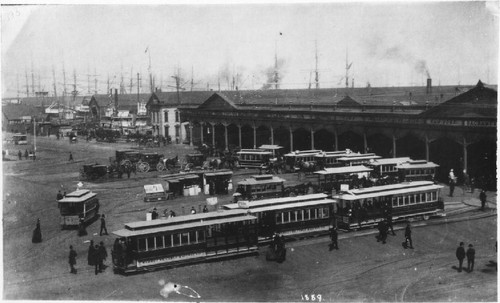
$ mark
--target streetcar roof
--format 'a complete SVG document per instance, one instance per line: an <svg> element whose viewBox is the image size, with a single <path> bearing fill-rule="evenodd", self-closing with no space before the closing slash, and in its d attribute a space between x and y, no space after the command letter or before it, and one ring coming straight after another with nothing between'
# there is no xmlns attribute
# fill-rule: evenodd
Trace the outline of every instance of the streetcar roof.
<svg viewBox="0 0 500 303"><path fill-rule="evenodd" d="M90 190L86 189L82 189L66 194L66 196L62 199L57 202L60 203L73 203L84 202L96 196L97 195L96 193L92 193Z"/></svg>
<svg viewBox="0 0 500 303"><path fill-rule="evenodd" d="M162 175L158 177L161 178L165 181L170 182L178 182L182 180L194 179L198 179L199 177L198 175L192 174L174 174L170 175Z"/></svg>
<svg viewBox="0 0 500 303"><path fill-rule="evenodd" d="M408 182L404 183L387 185L370 187L369 188L359 189L350 190L343 194L334 195L333 198L336 198L344 200L353 200L376 197L393 195L404 194L411 192L416 192L432 190L443 188L441 185L437 185L430 181L416 181L412 182Z"/></svg>
<svg viewBox="0 0 500 303"><path fill-rule="evenodd" d="M351 151L347 149L348 150L338 151L324 151L315 155L315 157L338 157L347 156L354 153Z"/></svg>
<svg viewBox="0 0 500 303"><path fill-rule="evenodd" d="M286 197L267 199L260 200L254 201L248 201L249 208L253 208L272 205L291 203L305 202L310 201L317 201L322 199L326 199L329 195L322 193L316 193L318 194L301 195L294 197ZM223 206L227 209L237 209L240 207L234 203L232 204L227 204Z"/></svg>
<svg viewBox="0 0 500 303"><path fill-rule="evenodd" d="M250 212L254 213L261 212L286 209L304 207L312 206L329 204L338 203L336 200L330 199L320 199L316 200L313 200L301 202L292 203L288 203L275 205L263 205L259 207L252 206L252 202L248 203L250 208L249 207ZM231 205L227 205L225 207L229 206Z"/></svg>
<svg viewBox="0 0 500 303"><path fill-rule="evenodd" d="M285 147L283 147L278 145L262 145L258 148L260 149L275 150L281 149Z"/></svg>
<svg viewBox="0 0 500 303"><path fill-rule="evenodd" d="M359 154L361 155L355 155L351 156L349 155L345 157L338 158L338 161L348 161L363 160L378 159L382 157L377 155Z"/></svg>
<svg viewBox="0 0 500 303"><path fill-rule="evenodd" d="M315 155L322 152L321 150L301 150L303 151L298 150L297 151L293 151L289 153L288 153L284 155L290 157L300 156L304 156Z"/></svg>
<svg viewBox="0 0 500 303"><path fill-rule="evenodd" d="M374 170L363 165L356 165L358 166L354 166L338 167L326 168L322 170L314 172L314 174L323 175L345 174L356 173L369 172Z"/></svg>
<svg viewBox="0 0 500 303"><path fill-rule="evenodd" d="M211 220L223 217L240 216L246 214L246 211L238 209L237 210L220 212L218 211L185 215L181 216L173 217L166 219L159 219L147 221L138 221L125 224L125 228L128 230L137 230L154 228L161 227L174 224L178 224L184 222L196 222L206 220Z"/></svg>
<svg viewBox="0 0 500 303"><path fill-rule="evenodd" d="M405 163L397 165L397 168L400 169L407 169L426 168L434 168L439 167L439 165L432 162L429 162L425 163L418 163L414 164L410 163Z"/></svg>
<svg viewBox="0 0 500 303"><path fill-rule="evenodd" d="M397 158L387 158L377 159L372 162L369 163L369 165L378 166L378 165L395 164L402 164L406 162L411 161L411 158L407 157L401 157Z"/></svg>
<svg viewBox="0 0 500 303"><path fill-rule="evenodd" d="M238 182L238 185L254 185L263 184L276 183L280 183L286 181L285 179L276 176L268 175L262 175L258 176L252 176L252 178L248 178Z"/></svg>
<svg viewBox="0 0 500 303"><path fill-rule="evenodd" d="M231 175L234 173L231 171L219 171L217 172L209 172L205 173L205 176L207 177L220 176Z"/></svg>
<svg viewBox="0 0 500 303"><path fill-rule="evenodd" d="M144 185L144 189L146 194L150 194L155 193L164 192L164 190L162 184L150 184L148 185Z"/></svg>
<svg viewBox="0 0 500 303"><path fill-rule="evenodd" d="M269 151L262 150L256 149L243 149L236 153L240 155L243 154L252 154L267 155L271 155L273 154Z"/></svg>
<svg viewBox="0 0 500 303"><path fill-rule="evenodd" d="M176 224L159 227L152 228L139 230L134 230L122 229L117 231L113 231L113 234L120 237L125 237L138 236L159 233L173 231L190 229L212 225L244 221L249 220L255 220L258 218L249 214L241 216L233 217L214 220L194 222L190 222L182 224L182 221Z"/></svg>

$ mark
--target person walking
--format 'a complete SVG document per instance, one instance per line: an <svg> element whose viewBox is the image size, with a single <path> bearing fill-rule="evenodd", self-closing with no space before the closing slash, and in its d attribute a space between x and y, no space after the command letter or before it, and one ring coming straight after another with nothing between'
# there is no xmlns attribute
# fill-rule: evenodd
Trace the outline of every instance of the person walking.
<svg viewBox="0 0 500 303"><path fill-rule="evenodd" d="M203 209L203 213L205 213L209 212L209 211L206 205L204 205Z"/></svg>
<svg viewBox="0 0 500 303"><path fill-rule="evenodd" d="M108 232L106 226L105 216L103 213L101 217L100 235L101 237L103 233L103 229L105 233L103 234L108 235Z"/></svg>
<svg viewBox="0 0 500 303"><path fill-rule="evenodd" d="M73 162L74 161L73 157L72 152L70 152L69 157L69 162Z"/></svg>
<svg viewBox="0 0 500 303"><path fill-rule="evenodd" d="M79 219L78 232L78 236L86 236L88 234L86 230L85 223L83 218L81 218Z"/></svg>
<svg viewBox="0 0 500 303"><path fill-rule="evenodd" d="M378 224L379 236L378 234L377 242L383 241L381 242L384 244L386 244L387 232L387 225L385 221L380 221Z"/></svg>
<svg viewBox="0 0 500 303"><path fill-rule="evenodd" d="M28 150L26 148L24 155L26 160L28 160L29 154Z"/></svg>
<svg viewBox="0 0 500 303"><path fill-rule="evenodd" d="M405 239L407 244L410 249L412 249L414 248L412 244L412 238L411 234L412 234L410 223L407 223L407 225L405 231Z"/></svg>
<svg viewBox="0 0 500 303"><path fill-rule="evenodd" d="M88 255L87 257L88 261L88 265L92 265L91 266L95 265L95 252L94 241L92 240L91 239L88 251Z"/></svg>
<svg viewBox="0 0 500 303"><path fill-rule="evenodd" d="M101 272L103 271L105 267L103 262L106 260L108 255L105 247L103 242L101 241L98 249L99 259L99 272Z"/></svg>
<svg viewBox="0 0 500 303"><path fill-rule="evenodd" d="M484 210L485 208L486 200L487 198L486 193L484 189L482 189L480 193L479 197L481 204L481 210Z"/></svg>
<svg viewBox="0 0 500 303"><path fill-rule="evenodd" d="M41 232L40 219L38 218L37 220L36 227L33 232L32 239L32 243L38 243L42 242L42 236Z"/></svg>
<svg viewBox="0 0 500 303"><path fill-rule="evenodd" d="M334 249L338 250L338 234L337 229L335 226L331 228L330 235L331 241L332 241L330 245L330 251Z"/></svg>
<svg viewBox="0 0 500 303"><path fill-rule="evenodd" d="M190 212L192 213L190 214L196 214L196 211L193 205Z"/></svg>
<svg viewBox="0 0 500 303"><path fill-rule="evenodd" d="M456 178L454 174L453 169L451 169L449 173L449 197L453 197L453 194L456 181Z"/></svg>
<svg viewBox="0 0 500 303"><path fill-rule="evenodd" d="M156 208L154 208L152 212L152 216L151 214L152 220L158 219L158 215L159 216Z"/></svg>
<svg viewBox="0 0 500 303"><path fill-rule="evenodd" d="M58 201L64 198L64 197L60 190L59 190L56 196L57 201Z"/></svg>
<svg viewBox="0 0 500 303"><path fill-rule="evenodd" d="M472 244L468 244L468 249L466 253L467 259L467 270L469 273L473 271L474 267L475 253L475 249L474 249Z"/></svg>
<svg viewBox="0 0 500 303"><path fill-rule="evenodd" d="M20 160L22 160L22 153L19 149L18 154L19 161Z"/></svg>
<svg viewBox="0 0 500 303"><path fill-rule="evenodd" d="M96 275L100 272L99 269L100 268L99 265L101 263L99 249L99 245L95 245L94 248L93 252L93 256L92 258L95 269L95 275Z"/></svg>
<svg viewBox="0 0 500 303"><path fill-rule="evenodd" d="M464 242L460 242L459 246L456 250L456 256L459 262L459 264L458 271L461 272L462 270L463 261L466 255L465 249L464 246Z"/></svg>
<svg viewBox="0 0 500 303"><path fill-rule="evenodd" d="M70 273L76 274L77 272L77 271L74 267L75 263L76 265L76 260L77 254L75 250L74 250L72 245L70 245L69 260L70 269Z"/></svg>
<svg viewBox="0 0 500 303"><path fill-rule="evenodd" d="M386 222L387 220L387 231L391 230L392 234L392 235L396 235L393 228L392 217L391 213L390 215L389 213L387 216Z"/></svg>

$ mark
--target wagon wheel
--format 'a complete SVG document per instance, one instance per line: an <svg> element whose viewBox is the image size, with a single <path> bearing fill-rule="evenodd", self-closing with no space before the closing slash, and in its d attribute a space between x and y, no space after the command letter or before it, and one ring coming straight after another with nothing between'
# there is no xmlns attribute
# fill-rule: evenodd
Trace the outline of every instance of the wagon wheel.
<svg viewBox="0 0 500 303"><path fill-rule="evenodd" d="M162 164L164 163L159 162L156 166L157 171L161 171L165 170L165 165Z"/></svg>
<svg viewBox="0 0 500 303"><path fill-rule="evenodd" d="M143 172L148 172L150 168L150 165L146 162L138 162L137 165L137 170Z"/></svg>

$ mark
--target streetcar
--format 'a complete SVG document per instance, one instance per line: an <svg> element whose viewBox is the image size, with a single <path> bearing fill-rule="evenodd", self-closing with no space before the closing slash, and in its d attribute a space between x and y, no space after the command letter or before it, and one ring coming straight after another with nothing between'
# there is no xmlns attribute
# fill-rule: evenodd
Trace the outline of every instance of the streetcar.
<svg viewBox="0 0 500 303"><path fill-rule="evenodd" d="M265 144L260 146L259 147L258 149L263 151L267 151L272 153L272 158L276 158L278 156L279 152L279 150L283 149L283 147L278 145L269 145Z"/></svg>
<svg viewBox="0 0 500 303"><path fill-rule="evenodd" d="M96 194L87 189L80 189L65 195L64 199L58 200L58 205L60 212L60 224L62 229L70 227L78 227L81 218L85 225L98 217L99 201Z"/></svg>
<svg viewBox="0 0 500 303"><path fill-rule="evenodd" d="M334 167L343 166L343 164L338 161L339 158L348 156L353 153L351 150L347 149L343 151L328 151L319 153L314 156L315 160L319 167L323 168L330 167Z"/></svg>
<svg viewBox="0 0 500 303"><path fill-rule="evenodd" d="M405 163L399 164L397 165L398 175L401 181L411 181L424 180L433 181L435 177L437 167L439 167L439 165L432 162L428 162L425 160L413 160Z"/></svg>
<svg viewBox="0 0 500 303"><path fill-rule="evenodd" d="M352 153L345 156L346 157L341 157L336 160L346 166L362 165L367 164L371 162L382 157L373 153L369 153L363 154Z"/></svg>
<svg viewBox="0 0 500 303"><path fill-rule="evenodd" d="M326 191L336 190L336 191L340 190L341 184L346 184L352 187L357 185L356 183L360 180L364 180L368 179L373 169L362 165L352 166L334 167L326 168L313 173L318 176L318 185Z"/></svg>
<svg viewBox="0 0 500 303"><path fill-rule="evenodd" d="M392 217L393 221L404 220L415 217L420 217L426 219L430 216L437 215L444 216L444 203L440 195L441 190L443 186L435 184L430 181L415 181L396 184L377 186L367 188L350 190L349 191L331 196L336 202L334 205L334 209L337 226L342 229L348 230L375 225L379 222L385 220L388 216Z"/></svg>
<svg viewBox="0 0 500 303"><path fill-rule="evenodd" d="M13 141L15 145L27 145L28 143L27 135L19 134L14 134L12 137L12 141Z"/></svg>
<svg viewBox="0 0 500 303"><path fill-rule="evenodd" d="M254 200L263 198L268 197L279 197L283 196L284 189L284 183L285 179L275 176L268 174L263 175L254 175L250 177L252 178L247 178L242 181L238 182L236 192L241 194L241 199L246 200Z"/></svg>
<svg viewBox="0 0 500 303"><path fill-rule="evenodd" d="M308 234L326 233L332 225L334 200L329 198L327 194L322 193L317 194L302 195L294 197L287 197L268 199L257 201L240 201L236 203L224 205L224 209L229 210L243 209L248 211L252 215L257 217L257 224L259 232L259 243L270 241L274 233L278 233L287 236L304 236Z"/></svg>
<svg viewBox="0 0 500 303"><path fill-rule="evenodd" d="M226 258L258 254L257 240L256 217L248 214L246 210L239 210L221 211L195 214L156 220L127 223L124 228L113 232L116 238L111 254L115 273L126 274L148 271L163 268L170 268L185 264L190 264Z"/></svg>
<svg viewBox="0 0 500 303"><path fill-rule="evenodd" d="M297 169L297 167L304 163L311 163L315 164L317 159L316 160L316 155L318 155L323 152L320 150L298 150L291 152L284 155L285 161L285 163L289 171L293 171Z"/></svg>
<svg viewBox="0 0 500 303"><path fill-rule="evenodd" d="M271 151L269 151L258 149L241 149L237 154L238 159L239 167L246 168L260 168L263 164L268 163L271 158L273 154Z"/></svg>
<svg viewBox="0 0 500 303"><path fill-rule="evenodd" d="M401 157L397 158L385 158L373 160L365 165L374 169L373 173L372 173L374 177L382 177L388 175L397 175L398 171L398 165L406 163L412 160L408 157Z"/></svg>

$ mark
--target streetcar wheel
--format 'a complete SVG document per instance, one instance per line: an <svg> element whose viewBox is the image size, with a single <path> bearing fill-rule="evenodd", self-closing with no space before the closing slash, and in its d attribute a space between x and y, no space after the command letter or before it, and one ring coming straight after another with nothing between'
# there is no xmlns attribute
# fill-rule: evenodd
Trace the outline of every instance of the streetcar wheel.
<svg viewBox="0 0 500 303"><path fill-rule="evenodd" d="M150 169L150 165L147 163L143 163L144 166L143 171L144 172L148 172Z"/></svg>

